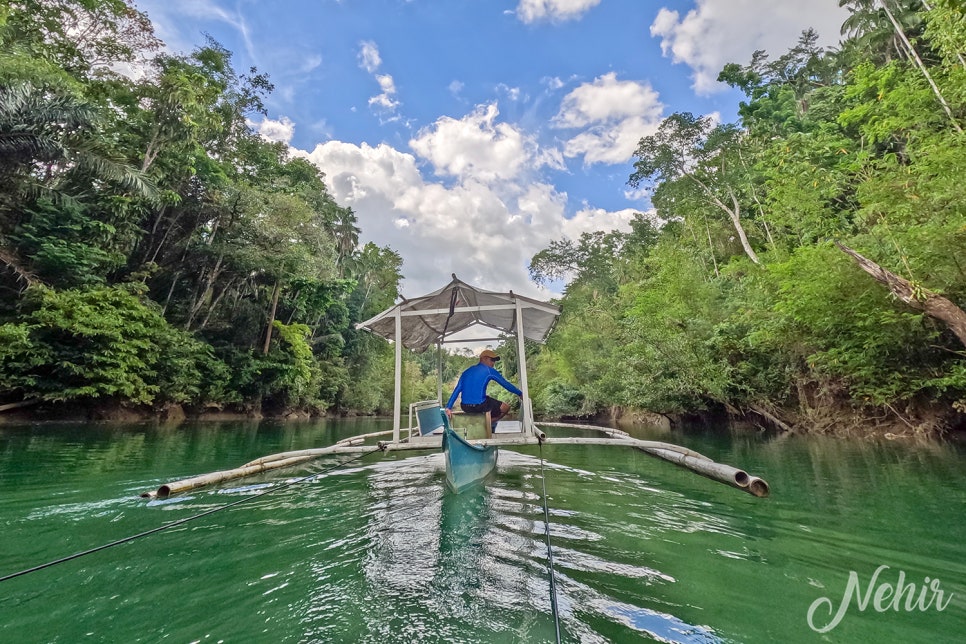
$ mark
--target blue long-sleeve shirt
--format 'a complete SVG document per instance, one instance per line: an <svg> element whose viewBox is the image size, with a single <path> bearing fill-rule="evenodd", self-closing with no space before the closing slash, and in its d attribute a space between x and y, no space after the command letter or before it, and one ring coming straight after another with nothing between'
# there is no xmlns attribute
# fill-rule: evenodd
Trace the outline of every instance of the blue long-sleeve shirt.
<svg viewBox="0 0 966 644"><path fill-rule="evenodd" d="M507 390L518 396L522 396L522 391L508 381L494 368L481 362L466 369L461 375L455 388L446 405L446 409L452 409L458 396L462 395L461 404L481 404L486 398L486 389L490 381L495 381Z"/></svg>

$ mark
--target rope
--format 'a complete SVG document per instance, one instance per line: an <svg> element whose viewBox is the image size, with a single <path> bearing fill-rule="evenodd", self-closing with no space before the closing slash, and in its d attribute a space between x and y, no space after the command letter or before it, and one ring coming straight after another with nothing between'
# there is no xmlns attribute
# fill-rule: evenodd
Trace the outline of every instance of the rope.
<svg viewBox="0 0 966 644"><path fill-rule="evenodd" d="M453 287L451 295L448 315L445 321L443 329L438 337L437 344L437 373L438 397L442 403L442 381L443 367L442 342L446 335L449 323L455 312L455 307L458 297L458 291L456 286Z"/></svg>
<svg viewBox="0 0 966 644"><path fill-rule="evenodd" d="M538 442L540 458L541 477L543 496L543 506L545 518L545 531L548 560L549 582L551 606L555 627L556 643L560 644L561 640L556 586L550 532L550 521L547 497L543 455L542 454L542 441Z"/></svg>
<svg viewBox="0 0 966 644"><path fill-rule="evenodd" d="M350 458L322 471L311 474L259 493L170 523L93 548L67 556L11 574L0 577L0 582L2 582L63 563L116 546L121 545L152 534L196 520L203 517L288 488L325 474L357 460L381 450L380 446L371 450Z"/></svg>

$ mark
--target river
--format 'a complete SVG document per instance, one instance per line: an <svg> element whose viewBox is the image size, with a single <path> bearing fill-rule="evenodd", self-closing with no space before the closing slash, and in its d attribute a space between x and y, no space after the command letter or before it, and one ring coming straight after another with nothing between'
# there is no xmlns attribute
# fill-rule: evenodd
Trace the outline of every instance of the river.
<svg viewBox="0 0 966 644"><path fill-rule="evenodd" d="M300 642L554 642L556 630L548 569L543 499L546 484L559 632L564 642L955 642L966 632L966 448L942 442L854 441L816 437L779 438L757 434L634 430L635 437L676 442L767 479L772 496L761 500L636 451L604 446L552 446L501 451L497 476L485 487L456 496L444 490L443 459L438 453L367 456L346 465L334 458L157 501L138 496L164 482L236 466L265 454L331 444L341 438L388 427L382 419L309 422L186 423L178 426L53 424L0 427L0 578L247 498L252 500L143 537L0 582L0 642ZM550 428L550 435L582 435L581 431ZM315 472L318 476L282 489L283 484Z"/></svg>

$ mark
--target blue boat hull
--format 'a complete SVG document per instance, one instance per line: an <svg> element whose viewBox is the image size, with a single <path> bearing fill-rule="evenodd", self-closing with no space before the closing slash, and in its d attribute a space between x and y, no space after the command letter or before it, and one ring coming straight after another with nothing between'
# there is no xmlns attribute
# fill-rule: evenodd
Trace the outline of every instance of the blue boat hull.
<svg viewBox="0 0 966 644"><path fill-rule="evenodd" d="M446 463L446 478L447 484L455 493L459 493L467 488L479 483L495 469L498 452L498 448L491 446L485 447L470 444L463 439L447 426L443 431L442 446Z"/></svg>

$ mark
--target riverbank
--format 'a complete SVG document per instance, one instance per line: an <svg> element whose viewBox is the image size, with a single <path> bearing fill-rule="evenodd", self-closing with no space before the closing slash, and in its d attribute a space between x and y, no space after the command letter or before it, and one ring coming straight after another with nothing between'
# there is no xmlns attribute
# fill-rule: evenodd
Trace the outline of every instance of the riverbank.
<svg viewBox="0 0 966 644"><path fill-rule="evenodd" d="M860 438L879 437L888 439L907 438L938 438L966 436L966 415L956 409L928 406L898 411L894 409L858 408L847 405L839 405L793 411L785 409L766 410L759 407L740 409L723 406L687 413L661 414L639 409L614 406L605 414L579 419L571 419L624 426L651 427L667 430L691 427L723 428L793 435L823 435L844 438Z"/></svg>
<svg viewBox="0 0 966 644"><path fill-rule="evenodd" d="M556 420L637 427L648 427L666 431L688 427L726 428L730 431L743 430L781 434L826 435L844 438L938 438L966 436L966 415L956 410L927 407L911 410L858 409L844 405L793 412L782 409L770 411L755 407L742 410L723 406L687 413L663 414L635 408L613 406L604 413L590 416L552 418ZM0 413L0 423L77 422L135 423L142 422L177 423L188 421L226 421L267 419L301 421L325 418L352 417L359 415L350 411L345 413L311 413L304 410L285 409L272 411L257 409L227 408L187 408L180 405L169 405L159 408L112 402L82 405L74 403L40 404L9 409Z"/></svg>
<svg viewBox="0 0 966 644"><path fill-rule="evenodd" d="M313 414L300 410L282 410L277 413L267 413L259 409L208 408L187 408L180 405L168 405L162 408L130 405L116 402L93 404L41 404L10 409L0 414L0 425L7 423L56 422L94 422L131 423L155 421L163 423L176 423L195 420L212 421L257 420L263 419L300 420L334 417L334 414Z"/></svg>

